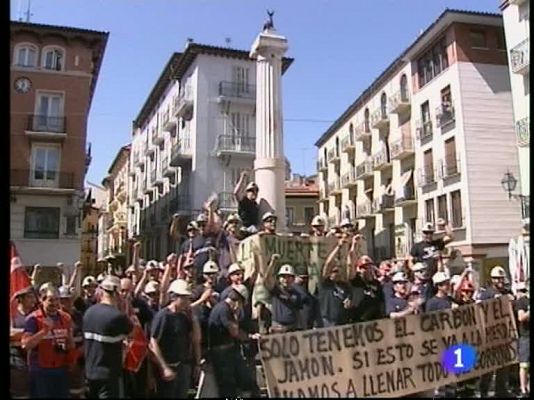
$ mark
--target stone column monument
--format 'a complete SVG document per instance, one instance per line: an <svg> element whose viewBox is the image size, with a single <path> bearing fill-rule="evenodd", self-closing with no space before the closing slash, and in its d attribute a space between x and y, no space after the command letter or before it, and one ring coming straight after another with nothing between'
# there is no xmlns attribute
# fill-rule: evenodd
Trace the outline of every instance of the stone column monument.
<svg viewBox="0 0 534 400"><path fill-rule="evenodd" d="M251 48L250 57L256 59L256 156L254 164L255 174L255 180L259 187L260 209L260 217L266 211L274 211L278 218L277 228L284 231L286 227L285 184L285 160L283 146L282 103L281 80L282 58L288 48L287 39L276 32L272 19L274 12L268 12L269 18Z"/></svg>

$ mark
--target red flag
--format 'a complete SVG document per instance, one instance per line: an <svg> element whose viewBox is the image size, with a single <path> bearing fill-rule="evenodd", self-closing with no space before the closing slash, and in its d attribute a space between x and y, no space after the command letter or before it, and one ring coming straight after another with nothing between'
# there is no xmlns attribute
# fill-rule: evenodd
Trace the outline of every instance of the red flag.
<svg viewBox="0 0 534 400"><path fill-rule="evenodd" d="M137 372L141 366L148 352L148 341L145 335L141 326L138 321L134 321L134 325L133 332L127 343L126 353L124 361L124 368L129 371L133 372Z"/></svg>
<svg viewBox="0 0 534 400"><path fill-rule="evenodd" d="M14 243L10 240L10 258L11 262L10 275L10 305L11 315L13 315L16 308L15 295L22 290L26 289L31 286L31 280L21 260Z"/></svg>

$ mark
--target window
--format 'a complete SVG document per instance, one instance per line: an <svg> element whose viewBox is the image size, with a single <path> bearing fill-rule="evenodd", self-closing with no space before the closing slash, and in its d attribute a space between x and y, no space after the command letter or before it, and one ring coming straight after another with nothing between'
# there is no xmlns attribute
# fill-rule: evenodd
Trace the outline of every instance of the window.
<svg viewBox="0 0 534 400"><path fill-rule="evenodd" d="M249 83L249 69L245 67L241 66L233 66L233 82L237 91L240 92L248 93L250 88Z"/></svg>
<svg viewBox="0 0 534 400"><path fill-rule="evenodd" d="M428 222L434 224L435 220L434 209L434 199L429 199L425 201L425 222Z"/></svg>
<svg viewBox="0 0 534 400"><path fill-rule="evenodd" d="M16 52L15 65L19 66L30 67L35 67L37 63L37 49L35 46L27 44L22 44L16 47Z"/></svg>
<svg viewBox="0 0 534 400"><path fill-rule="evenodd" d="M232 113L230 115L230 119L227 126L228 134L232 136L249 137L250 135L250 114Z"/></svg>
<svg viewBox="0 0 534 400"><path fill-rule="evenodd" d="M417 60L417 70L420 88L422 87L441 72L448 68L449 64L448 63L447 46L444 38L442 38Z"/></svg>
<svg viewBox="0 0 534 400"><path fill-rule="evenodd" d="M383 119L387 114L387 97L385 93L382 93L380 102L381 104L381 115Z"/></svg>
<svg viewBox="0 0 534 400"><path fill-rule="evenodd" d="M452 227L462 227L463 223L462 211L461 194L460 190L456 190L458 191L451 192L452 217Z"/></svg>
<svg viewBox="0 0 534 400"><path fill-rule="evenodd" d="M34 239L59 239L60 208L52 207L26 207L25 211L24 230L24 237Z"/></svg>
<svg viewBox="0 0 534 400"><path fill-rule="evenodd" d="M76 223L77 217L75 216L67 216L66 219L66 230L65 234L68 235L76 235Z"/></svg>
<svg viewBox="0 0 534 400"><path fill-rule="evenodd" d="M407 101L408 99L408 87L407 78L406 74L401 75L400 86L401 100L403 101Z"/></svg>
<svg viewBox="0 0 534 400"><path fill-rule="evenodd" d="M369 127L369 118L370 118L369 114L369 110L367 107L364 112L364 128L365 132L369 132L370 128Z"/></svg>
<svg viewBox="0 0 534 400"><path fill-rule="evenodd" d="M311 224L311 222L314 216L315 212L314 207L305 207L304 210L305 222L307 225Z"/></svg>
<svg viewBox="0 0 534 400"><path fill-rule="evenodd" d="M455 138L453 137L445 141L445 164L444 176L449 176L458 173L457 159L456 154Z"/></svg>
<svg viewBox="0 0 534 400"><path fill-rule="evenodd" d="M32 147L31 185L49 187L57 186L59 178L59 161L60 151L58 147L50 145L48 146L42 145Z"/></svg>
<svg viewBox="0 0 534 400"><path fill-rule="evenodd" d="M438 197L438 218L442 218L446 221L448 221L447 201L447 197L446 195L442 195Z"/></svg>
<svg viewBox="0 0 534 400"><path fill-rule="evenodd" d="M43 50L42 63L42 67L49 70L60 71L64 70L64 52L62 49L55 47L51 48L46 48Z"/></svg>
<svg viewBox="0 0 534 400"><path fill-rule="evenodd" d="M487 48L486 38L485 31L471 30L470 33L470 39L471 47L474 48Z"/></svg>
<svg viewBox="0 0 534 400"><path fill-rule="evenodd" d="M294 220L294 208L290 207L287 207L286 210L286 216L287 224L289 225L293 225L295 221Z"/></svg>
<svg viewBox="0 0 534 400"><path fill-rule="evenodd" d="M37 94L37 105L36 114L33 120L33 125L32 130L37 131L54 132L59 133L64 132L63 103L63 95L56 93L41 93L43 92Z"/></svg>
<svg viewBox="0 0 534 400"><path fill-rule="evenodd" d="M426 184L430 183L434 181L433 155L431 149L430 149L424 152L424 175L423 182Z"/></svg>
<svg viewBox="0 0 534 400"><path fill-rule="evenodd" d="M430 110L429 102L427 101L421 105L421 118L424 124L430 121L430 119L431 119L429 110Z"/></svg>

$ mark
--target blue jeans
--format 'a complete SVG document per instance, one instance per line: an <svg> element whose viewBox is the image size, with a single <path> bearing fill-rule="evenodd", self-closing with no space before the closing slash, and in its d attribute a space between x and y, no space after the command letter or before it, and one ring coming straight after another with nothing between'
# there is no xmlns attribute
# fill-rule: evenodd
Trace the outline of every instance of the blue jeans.
<svg viewBox="0 0 534 400"><path fill-rule="evenodd" d="M42 369L30 371L30 398L70 398L70 387L69 376L67 368L44 368Z"/></svg>

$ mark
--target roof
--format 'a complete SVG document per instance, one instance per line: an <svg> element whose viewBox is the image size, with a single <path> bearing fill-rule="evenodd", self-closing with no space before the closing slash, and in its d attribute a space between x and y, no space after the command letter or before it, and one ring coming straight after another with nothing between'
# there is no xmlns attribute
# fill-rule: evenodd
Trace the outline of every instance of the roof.
<svg viewBox="0 0 534 400"><path fill-rule="evenodd" d="M34 30L51 31L56 31L65 34L71 34L75 36L93 37L94 40L90 41L90 45L96 47L96 51L93 52L93 71L90 85L90 89L88 109L90 108L99 73L103 59L109 36L109 32L105 31L99 31L73 27L61 26L15 21L10 21L10 29L36 31Z"/></svg>
<svg viewBox="0 0 534 400"><path fill-rule="evenodd" d="M335 133L350 117L376 93L376 89L381 87L389 78L408 62L407 56L415 50L418 46L440 22L444 21L446 17L454 15L474 16L493 17L502 19L501 14L484 12L473 11L452 9L445 9L441 15L419 35L417 39L394 60L371 84L368 88L363 91L360 95L326 131L316 142L314 146L319 147L325 143L331 135Z"/></svg>
<svg viewBox="0 0 534 400"><path fill-rule="evenodd" d="M117 153L108 170L108 174L112 174L115 167L121 158L122 154L129 153L131 147L130 143L126 145L121 147ZM108 177L104 178L105 179Z"/></svg>
<svg viewBox="0 0 534 400"><path fill-rule="evenodd" d="M198 55L202 54L233 58L252 61L248 51L241 50L194 43L189 43L183 53L173 53L160 75L143 106L140 112L133 123L134 127L138 128L142 127L164 92L170 82L174 79L181 80L195 59ZM282 74L286 71L293 61L293 59L284 57L282 61Z"/></svg>
<svg viewBox="0 0 534 400"><path fill-rule="evenodd" d="M179 80L183 77L189 67L195 59L197 55L203 54L224 57L246 60L253 61L248 51L202 44L195 43L194 42L188 44L179 63L175 72L175 78ZM287 70L294 60L293 58L284 57L282 60L282 75Z"/></svg>
<svg viewBox="0 0 534 400"><path fill-rule="evenodd" d="M174 52L169 59L141 109L141 110L133 123L135 128L143 126L155 106L161 97L168 85L173 79L174 72L183 53Z"/></svg>
<svg viewBox="0 0 534 400"><path fill-rule="evenodd" d="M319 193L319 186L315 183L310 183L305 179L301 184L299 181L291 180L285 181L285 193L286 197L318 197Z"/></svg>

